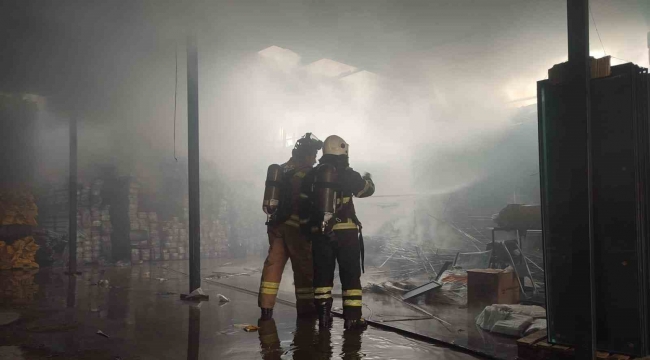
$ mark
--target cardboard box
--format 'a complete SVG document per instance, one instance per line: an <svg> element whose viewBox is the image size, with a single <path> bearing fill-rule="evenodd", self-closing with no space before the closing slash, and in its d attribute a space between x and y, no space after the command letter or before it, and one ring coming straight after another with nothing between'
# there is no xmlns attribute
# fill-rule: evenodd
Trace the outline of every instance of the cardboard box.
<svg viewBox="0 0 650 360"><path fill-rule="evenodd" d="M519 303L520 295L519 283L515 272L511 271L507 272L499 269L478 269L476 270L467 270L468 276L468 307L482 308L488 305L497 304L515 304Z"/></svg>

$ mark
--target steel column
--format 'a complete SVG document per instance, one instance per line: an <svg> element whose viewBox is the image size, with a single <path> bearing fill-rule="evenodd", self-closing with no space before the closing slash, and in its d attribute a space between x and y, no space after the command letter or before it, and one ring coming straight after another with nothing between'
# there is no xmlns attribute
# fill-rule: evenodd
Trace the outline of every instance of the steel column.
<svg viewBox="0 0 650 360"><path fill-rule="evenodd" d="M68 274L73 275L77 274L77 147L77 121L76 116L71 116L69 123L69 183L68 187L69 193L69 216L68 247L69 249Z"/></svg>
<svg viewBox="0 0 650 360"><path fill-rule="evenodd" d="M588 234L571 238L572 284L571 304L564 305L574 309L575 343L575 354L577 359L593 359L595 354L596 336L595 326L594 281L593 204L592 180L590 94L589 22L589 0L567 0L568 40L568 49L570 73L569 85L572 89L572 95L567 101L570 114L567 118L574 119L577 126L584 126L584 135L586 139L586 148L577 150L586 152L587 172L583 178L575 181L587 181L587 201L584 205L584 216L588 217Z"/></svg>
<svg viewBox="0 0 650 360"><path fill-rule="evenodd" d="M196 289L201 287L200 268L200 200L199 177L200 173L199 166L199 117L198 94L198 53L195 35L189 35L187 42L187 90L188 112L188 173L189 195L189 254L190 258L189 262L190 270L190 293Z"/></svg>

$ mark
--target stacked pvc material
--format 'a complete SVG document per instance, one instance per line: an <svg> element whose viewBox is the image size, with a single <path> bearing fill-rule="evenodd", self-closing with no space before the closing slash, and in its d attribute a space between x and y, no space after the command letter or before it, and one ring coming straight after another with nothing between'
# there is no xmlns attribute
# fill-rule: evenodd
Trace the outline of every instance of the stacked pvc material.
<svg viewBox="0 0 650 360"><path fill-rule="evenodd" d="M131 262L137 262L151 259L150 258L149 251L139 247L148 247L149 243L148 238L149 225L147 219L147 214L143 212L139 212L139 198L138 200L139 192L141 187L139 183L134 180L131 180L128 185L128 214L130 231L129 235L131 246Z"/></svg>
<svg viewBox="0 0 650 360"><path fill-rule="evenodd" d="M38 215L38 209L34 201L33 195L28 191L24 190L4 189L0 189L0 225L12 225L17 224L37 226L36 219ZM35 260L35 255L40 247L35 242L33 237L29 236L15 241L9 244L0 241L0 269L26 269L39 267Z"/></svg>
<svg viewBox="0 0 650 360"><path fill-rule="evenodd" d="M57 233L68 233L69 223L68 217L69 215L68 208L68 204L69 194L67 186L58 187L52 186L42 194L39 199L39 223L42 228Z"/></svg>
<svg viewBox="0 0 650 360"><path fill-rule="evenodd" d="M201 257L206 258L210 258L223 257L227 256L228 252L226 229L221 220L217 219L207 219L201 221Z"/></svg>
<svg viewBox="0 0 650 360"><path fill-rule="evenodd" d="M111 222L110 211L110 206L106 204L100 212L101 228L101 247L100 256L109 261L112 259L112 239L113 227Z"/></svg>
<svg viewBox="0 0 650 360"><path fill-rule="evenodd" d="M151 254L152 260L162 260L162 253L160 233L157 212L148 212L149 230L149 234L151 245Z"/></svg>
<svg viewBox="0 0 650 360"><path fill-rule="evenodd" d="M86 184L82 184L77 191L78 200L77 219L77 260L84 263L89 263L93 262L93 252L92 229L92 217L90 207L90 198L91 188Z"/></svg>
<svg viewBox="0 0 650 360"><path fill-rule="evenodd" d="M186 259L188 258L187 249L189 241L186 224L180 221L178 217L173 217L171 221L163 222L162 227L163 237L162 260L173 260Z"/></svg>

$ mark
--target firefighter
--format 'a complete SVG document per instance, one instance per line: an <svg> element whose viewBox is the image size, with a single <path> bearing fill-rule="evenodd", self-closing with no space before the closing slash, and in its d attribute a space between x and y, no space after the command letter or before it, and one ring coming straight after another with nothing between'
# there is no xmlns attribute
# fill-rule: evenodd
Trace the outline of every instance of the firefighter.
<svg viewBox="0 0 650 360"><path fill-rule="evenodd" d="M269 241L269 251L263 267L258 302L261 312L261 319L271 319L284 268L289 258L293 269L297 311L298 317L309 317L315 314L313 302L313 270L311 244L307 240L305 235L300 232L298 212L300 190L302 181L305 176L313 167L316 162L316 157L323 143L311 134L307 134L297 141L289 161L281 165L281 181L283 189L278 210L269 216L267 230ZM267 200L265 194L265 205Z"/></svg>
<svg viewBox="0 0 650 360"><path fill-rule="evenodd" d="M300 216L301 228L311 238L314 263L314 299L319 321L319 327L327 328L331 325L332 291L336 261L338 261L340 278L343 292L344 329L365 329L368 325L362 317L362 292L360 278L363 266L363 240L361 232L361 224L356 215L352 197L362 198L371 196L376 189L369 173L362 176L349 166L349 146L340 136L332 135L325 140L323 147L323 155L318 166L306 176L302 186ZM318 186L336 190L336 209L333 214L323 213L323 209L318 209ZM319 174L328 169L336 168L336 181L328 186Z"/></svg>

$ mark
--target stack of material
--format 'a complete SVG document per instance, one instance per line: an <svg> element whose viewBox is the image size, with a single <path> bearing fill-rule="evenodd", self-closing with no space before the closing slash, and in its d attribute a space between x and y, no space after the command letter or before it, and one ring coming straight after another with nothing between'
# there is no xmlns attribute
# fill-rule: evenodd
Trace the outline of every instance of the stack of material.
<svg viewBox="0 0 650 360"><path fill-rule="evenodd" d="M175 217L170 221L162 222L163 240L164 240L162 252L162 256L163 260L176 260L188 258L187 254L188 242L189 244L188 237L187 228L186 224L180 222L179 217Z"/></svg>
<svg viewBox="0 0 650 360"><path fill-rule="evenodd" d="M91 187L85 184L79 187L77 194L78 198L77 225L77 260L86 263L91 263L93 260L93 242L92 238L93 230L92 228L93 222L90 206L90 197Z"/></svg>
<svg viewBox="0 0 650 360"><path fill-rule="evenodd" d="M226 230L222 223L219 219L209 220L211 219L201 220L201 257L225 257L228 253L228 248Z"/></svg>
<svg viewBox="0 0 650 360"><path fill-rule="evenodd" d="M69 217L68 206L69 194L67 186L61 187L52 187L45 191L39 199L39 223L42 229L61 234L67 234L69 226L68 215Z"/></svg>
<svg viewBox="0 0 650 360"><path fill-rule="evenodd" d="M110 213L110 206L106 204L100 212L101 226L101 247L100 256L109 262L112 258L112 248L111 235L113 231L113 227L111 222Z"/></svg>
<svg viewBox="0 0 650 360"><path fill-rule="evenodd" d="M30 225L37 226L36 219L38 215L38 209L34 201L33 195L27 191L0 189L0 225L11 225L15 224ZM38 268L39 266L35 260L35 255L39 247L35 242L33 237L29 236L15 241L10 244L0 241L0 269Z"/></svg>
<svg viewBox="0 0 650 360"><path fill-rule="evenodd" d="M39 286L34 281L34 276L38 273L38 269L26 269L22 270L15 270L8 272L4 272L0 278L0 305L6 305L29 304L33 302L35 297L38 292Z"/></svg>
<svg viewBox="0 0 650 360"><path fill-rule="evenodd" d="M149 226L147 218L147 213L143 212L139 212L139 201L138 197L141 186L137 181L131 179L128 184L128 217L130 225L129 239L131 246L131 261L136 262L150 259L149 242Z"/></svg>
<svg viewBox="0 0 650 360"><path fill-rule="evenodd" d="M159 228L158 217L156 212L148 212L149 231L149 235L151 244L151 252L152 260L162 260L162 253Z"/></svg>
<svg viewBox="0 0 650 360"><path fill-rule="evenodd" d="M138 220L140 231L144 232L143 233L143 237L140 241L140 260L145 261L151 261L151 252L149 248L150 246L149 232L149 228L148 213L144 212L138 212L137 217L138 215Z"/></svg>
<svg viewBox="0 0 650 360"><path fill-rule="evenodd" d="M101 210L102 201L101 192L103 185L103 180L97 178L92 184L90 188L90 212L91 218L90 241L91 242L90 255L84 254L84 259L90 258L90 262L95 262L99 259L102 247L102 215Z"/></svg>

